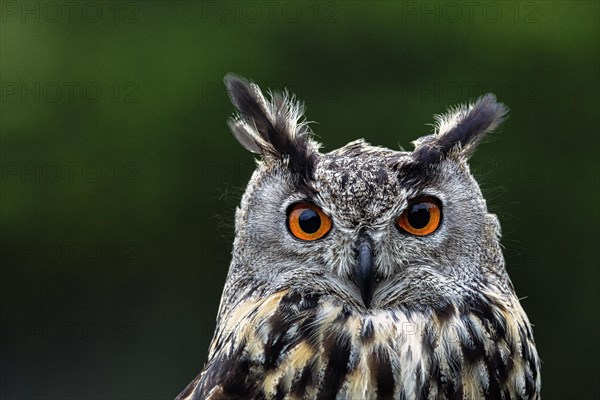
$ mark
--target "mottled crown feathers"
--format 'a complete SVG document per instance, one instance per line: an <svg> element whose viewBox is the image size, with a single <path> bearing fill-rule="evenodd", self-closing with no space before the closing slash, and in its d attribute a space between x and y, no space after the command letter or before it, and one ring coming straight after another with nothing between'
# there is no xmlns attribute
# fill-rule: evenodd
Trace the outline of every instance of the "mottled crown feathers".
<svg viewBox="0 0 600 400"><path fill-rule="evenodd" d="M312 168L314 164L314 157L318 151L320 145L311 139L311 131L303 115L304 107L295 97L287 92L272 92L270 102L266 99L257 85L233 74L227 74L224 79L228 94L239 114L227 121L235 137L243 147L253 153L260 154L267 160L276 159L282 159L287 161L289 167L292 171L308 177L312 174Z"/></svg>
<svg viewBox="0 0 600 400"><path fill-rule="evenodd" d="M272 92L270 101L266 99L257 85L233 74L227 74L224 79L230 99L239 113L227 122L234 135L244 148L254 153L262 155L267 161L277 159L286 160L291 170L310 179L320 145L311 138L312 133L303 115L304 107L295 97L287 92ZM508 111L505 105L497 102L494 94L488 93L469 105L450 108L446 114L436 116L435 133L413 141L415 148L412 154L414 163L405 167L419 170L447 158L457 158L466 159L470 157L485 134L495 129L504 119Z"/></svg>

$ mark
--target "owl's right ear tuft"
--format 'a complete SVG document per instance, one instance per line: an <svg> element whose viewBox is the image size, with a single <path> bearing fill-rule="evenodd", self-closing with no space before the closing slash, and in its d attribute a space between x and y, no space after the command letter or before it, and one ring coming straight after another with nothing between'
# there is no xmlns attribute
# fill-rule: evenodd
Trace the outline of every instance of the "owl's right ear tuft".
<svg viewBox="0 0 600 400"><path fill-rule="evenodd" d="M277 160L286 160L289 168L294 172L307 176L311 175L315 155L318 151L319 145L311 139L311 131L303 117L303 105L286 91L282 93L276 92L271 94L271 101L267 100L257 85L231 73L225 76L224 80L231 102L239 113L229 120L228 124L234 136L243 147L252 153L261 154L266 161Z"/></svg>
<svg viewBox="0 0 600 400"><path fill-rule="evenodd" d="M416 161L424 165L433 164L446 157L459 157L467 160L473 153L485 134L494 130L504 121L509 109L503 104L496 101L495 95L488 93L469 105L452 108L446 113L436 117L435 133L421 138L413 142L416 146L412 156Z"/></svg>

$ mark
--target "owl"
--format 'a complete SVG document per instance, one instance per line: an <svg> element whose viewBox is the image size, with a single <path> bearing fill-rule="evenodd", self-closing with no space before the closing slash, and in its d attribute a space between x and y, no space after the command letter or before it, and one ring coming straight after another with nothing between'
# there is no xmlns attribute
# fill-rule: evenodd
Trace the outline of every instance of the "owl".
<svg viewBox="0 0 600 400"><path fill-rule="evenodd" d="M540 399L540 365L531 326L507 274L500 242L501 231L497 216L488 212L485 200L467 164L481 139L503 121L508 109L489 93L470 104L450 109L445 115L437 116L434 133L415 140L413 152L392 150L357 140L329 153L322 153L303 114L303 105L285 90L265 97L258 86L236 75L227 75L224 82L237 114L229 120L230 131L245 149L260 156L235 215L235 236L231 262L218 313L216 329L203 370L176 399Z"/></svg>

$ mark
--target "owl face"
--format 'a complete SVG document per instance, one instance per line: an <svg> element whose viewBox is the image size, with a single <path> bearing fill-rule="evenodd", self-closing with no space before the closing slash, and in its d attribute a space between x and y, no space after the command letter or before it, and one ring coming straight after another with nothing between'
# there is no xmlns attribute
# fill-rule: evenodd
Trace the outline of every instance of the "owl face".
<svg viewBox="0 0 600 400"><path fill-rule="evenodd" d="M369 145L361 139L329 153L320 153L318 144L312 140L308 126L301 121L302 107L289 95L275 93L271 101L266 100L257 86L229 75L226 79L230 96L240 114L229 122L233 133L245 148L262 156L237 212L235 246L230 281L252 278L265 293L289 289L331 296L337 301L362 312L402 305L411 308L456 301L466 287L476 285L497 285L501 291L509 289L498 240L499 226L494 215L489 214L478 186L469 171L467 159L484 133L494 128L507 111L490 94L474 104L438 118L436 133L415 141L415 151L397 151Z"/></svg>

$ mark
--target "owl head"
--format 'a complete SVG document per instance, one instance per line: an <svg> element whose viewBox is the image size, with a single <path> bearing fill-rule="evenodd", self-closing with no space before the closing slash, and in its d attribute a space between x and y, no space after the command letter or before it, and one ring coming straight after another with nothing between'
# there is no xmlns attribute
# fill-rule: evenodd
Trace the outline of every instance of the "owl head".
<svg viewBox="0 0 600 400"><path fill-rule="evenodd" d="M460 303L462 298L471 291L488 289L494 292L512 292L499 243L500 229L496 216L488 212L484 198L468 167L468 160L485 134L495 129L505 117L508 109L491 94L484 95L471 104L450 109L447 114L437 116L434 133L414 140L414 151L399 151L371 145L361 139L327 153L321 152L303 115L303 105L287 92L273 92L267 99L258 86L235 75L226 75L225 82L228 93L238 113L228 121L233 134L246 150L261 156L236 213L236 236L225 296L233 298L250 294L263 295L286 289L326 296L360 312L399 306L409 309Z"/></svg>

